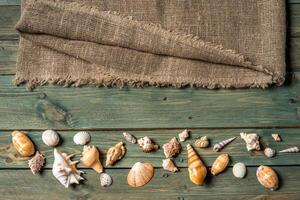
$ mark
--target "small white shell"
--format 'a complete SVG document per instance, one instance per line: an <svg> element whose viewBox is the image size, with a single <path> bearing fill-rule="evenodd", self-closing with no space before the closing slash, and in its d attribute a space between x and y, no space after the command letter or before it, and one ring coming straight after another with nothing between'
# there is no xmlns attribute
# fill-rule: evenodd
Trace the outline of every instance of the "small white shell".
<svg viewBox="0 0 300 200"><path fill-rule="evenodd" d="M90 137L89 133L84 131L82 131L78 132L78 133L74 135L73 140L75 144L79 145L83 145L87 144L90 140L91 137Z"/></svg>
<svg viewBox="0 0 300 200"><path fill-rule="evenodd" d="M126 141L131 142L129 143L136 144L137 142L137 141L136 137L131 134L127 132L123 132L123 135Z"/></svg>
<svg viewBox="0 0 300 200"><path fill-rule="evenodd" d="M268 147L269 148L265 148L264 153L266 157L270 158L274 156L275 156L276 151Z"/></svg>
<svg viewBox="0 0 300 200"><path fill-rule="evenodd" d="M186 128L185 130L178 134L178 135L180 142L182 142L186 140L188 137L189 139L190 134L189 136L189 132Z"/></svg>
<svg viewBox="0 0 300 200"><path fill-rule="evenodd" d="M244 177L246 174L246 167L244 163L238 162L240 163L236 163L233 167L233 171L232 169L233 175L237 178L244 178Z"/></svg>
<svg viewBox="0 0 300 200"><path fill-rule="evenodd" d="M100 183L102 187L109 187L112 183L112 179L110 175L106 173L101 173L100 176Z"/></svg>
<svg viewBox="0 0 300 200"><path fill-rule="evenodd" d="M59 143L60 139L60 138L57 132L53 130L45 130L42 135L42 139L44 143L48 146L54 147Z"/></svg>

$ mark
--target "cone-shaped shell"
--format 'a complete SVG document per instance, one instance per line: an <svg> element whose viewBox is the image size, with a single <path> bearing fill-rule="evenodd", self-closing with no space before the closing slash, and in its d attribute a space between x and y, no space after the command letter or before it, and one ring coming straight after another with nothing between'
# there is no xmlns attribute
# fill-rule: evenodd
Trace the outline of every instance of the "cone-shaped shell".
<svg viewBox="0 0 300 200"><path fill-rule="evenodd" d="M96 172L101 173L103 172L103 167L100 161L99 157L99 153L98 149L94 146L84 146L84 147L81 160L84 165L88 167L90 167L96 171Z"/></svg>
<svg viewBox="0 0 300 200"><path fill-rule="evenodd" d="M261 165L262 166L258 167L256 174L258 180L261 184L262 185L266 188L272 190L272 191L277 189L279 184L278 177L275 171L270 167Z"/></svg>
<svg viewBox="0 0 300 200"><path fill-rule="evenodd" d="M19 131L13 131L12 134L12 142L15 148L18 152L20 155L25 156L32 156L35 152L35 148L33 143L27 135L26 133Z"/></svg>
<svg viewBox="0 0 300 200"><path fill-rule="evenodd" d="M211 169L211 173L214 175L216 175L220 173L225 170L229 163L230 159L228 154L222 154L217 157L217 158L214 162Z"/></svg>
<svg viewBox="0 0 300 200"><path fill-rule="evenodd" d="M153 166L149 163L144 163L139 162L135 163L129 172L127 179L128 185L132 186L133 187L139 187L143 186L149 182L152 178L154 174L154 170Z"/></svg>
<svg viewBox="0 0 300 200"><path fill-rule="evenodd" d="M190 144L188 144L187 147L188 165L189 176L191 181L195 184L198 185L202 185L204 181L207 174L207 170L205 166L199 157Z"/></svg>
<svg viewBox="0 0 300 200"><path fill-rule="evenodd" d="M295 146L296 147L290 147L290 148L279 151L279 153L296 153L300 151L299 147Z"/></svg>
<svg viewBox="0 0 300 200"><path fill-rule="evenodd" d="M236 139L236 137L232 137L232 138L227 139L218 143L214 145L213 150L217 152L224 148L224 147L230 143L234 140Z"/></svg>

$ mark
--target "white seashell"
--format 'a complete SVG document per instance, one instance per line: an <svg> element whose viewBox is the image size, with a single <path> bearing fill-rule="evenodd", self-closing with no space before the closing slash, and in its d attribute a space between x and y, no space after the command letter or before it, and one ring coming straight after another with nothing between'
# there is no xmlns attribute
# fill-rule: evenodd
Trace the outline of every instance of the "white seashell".
<svg viewBox="0 0 300 200"><path fill-rule="evenodd" d="M78 145L83 145L87 144L90 140L91 138L88 132L83 131L79 131L81 132L76 133L73 138L74 143Z"/></svg>
<svg viewBox="0 0 300 200"><path fill-rule="evenodd" d="M152 139L147 136L144 137L137 140L139 141L137 141L139 146L140 146L141 149L142 147L143 152L148 153L153 150L155 150L159 148L159 145L158 145L154 143L153 143Z"/></svg>
<svg viewBox="0 0 300 200"><path fill-rule="evenodd" d="M246 174L246 167L244 163L238 162L240 163L236 163L233 167L232 171L234 176L237 178L244 178Z"/></svg>
<svg viewBox="0 0 300 200"><path fill-rule="evenodd" d="M232 137L232 138L227 139L220 142L214 145L213 150L217 152L221 150L222 149L231 142L236 139L236 137Z"/></svg>
<svg viewBox="0 0 300 200"><path fill-rule="evenodd" d="M60 138L57 132L53 130L45 130L42 135L42 139L44 143L48 146L54 147L59 143L60 139Z"/></svg>
<svg viewBox="0 0 300 200"><path fill-rule="evenodd" d="M273 133L275 134L272 134L273 139L278 142L281 142L282 140L279 134L277 133Z"/></svg>
<svg viewBox="0 0 300 200"><path fill-rule="evenodd" d="M255 133L246 134L248 133L240 133L241 138L246 142L246 146L248 151L257 150L261 150L260 147L259 140L259 136Z"/></svg>
<svg viewBox="0 0 300 200"><path fill-rule="evenodd" d="M102 187L109 187L112 183L112 179L110 175L106 173L101 173L100 176L100 183Z"/></svg>
<svg viewBox="0 0 300 200"><path fill-rule="evenodd" d="M180 141L181 142L185 141L188 137L189 139L189 131L186 129L180 133L179 134L178 136Z"/></svg>
<svg viewBox="0 0 300 200"><path fill-rule="evenodd" d="M136 137L129 133L125 132L123 132L123 137L124 135L125 140L133 144L136 144L137 142L137 141Z"/></svg>
<svg viewBox="0 0 300 200"><path fill-rule="evenodd" d="M74 155L70 155L68 156L67 154L61 153L55 149L54 150L54 161L53 165L52 172L55 178L63 185L67 188L68 188L70 184L79 184L80 179L81 180L83 180L85 179L79 175L84 172L77 170L76 165L79 162L77 161L72 161L70 158Z"/></svg>
<svg viewBox="0 0 300 200"><path fill-rule="evenodd" d="M296 147L291 147L287 149L279 151L279 153L295 153L300 151L299 147L295 146Z"/></svg>
<svg viewBox="0 0 300 200"><path fill-rule="evenodd" d="M162 160L162 165L163 169L164 169L171 172L177 172L178 170L178 169L172 160L168 158L169 159L166 159Z"/></svg>
<svg viewBox="0 0 300 200"><path fill-rule="evenodd" d="M266 157L270 158L274 156L275 156L276 151L268 147L269 148L265 148L264 153Z"/></svg>

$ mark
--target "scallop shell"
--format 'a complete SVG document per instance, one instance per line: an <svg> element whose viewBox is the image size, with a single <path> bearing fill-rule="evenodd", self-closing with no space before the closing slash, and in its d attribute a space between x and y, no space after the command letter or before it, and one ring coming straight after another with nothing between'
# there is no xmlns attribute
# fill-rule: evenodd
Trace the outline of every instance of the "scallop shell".
<svg viewBox="0 0 300 200"><path fill-rule="evenodd" d="M136 137L129 133L125 132L123 132L123 137L124 135L125 140L133 144L136 144L137 142L137 141Z"/></svg>
<svg viewBox="0 0 300 200"><path fill-rule="evenodd" d="M125 154L126 150L124 146L123 142L120 142L118 143L114 146L109 149L107 153L106 160L106 166L110 166L114 164L117 161L121 159L122 159Z"/></svg>
<svg viewBox="0 0 300 200"><path fill-rule="evenodd" d="M217 175L225 170L229 163L230 159L228 154L222 154L217 157L217 158L214 162L211 169L211 173L214 175Z"/></svg>
<svg viewBox="0 0 300 200"><path fill-rule="evenodd" d="M268 147L269 148L265 148L264 153L266 157L270 158L274 156L275 156L276 151Z"/></svg>
<svg viewBox="0 0 300 200"><path fill-rule="evenodd" d="M153 141L147 136L144 137L137 140L139 141L137 141L139 145L143 150L143 152L147 153L153 150L155 150L159 148L159 145L153 143Z"/></svg>
<svg viewBox="0 0 300 200"><path fill-rule="evenodd" d="M236 137L232 137L232 138L227 139L220 142L214 145L213 150L217 152L224 148L224 147L230 143L234 140L236 139Z"/></svg>
<svg viewBox="0 0 300 200"><path fill-rule="evenodd" d="M164 153L166 158L170 158L175 156L179 153L181 149L181 145L178 141L176 137L173 137L169 142L163 145L163 147Z"/></svg>
<svg viewBox="0 0 300 200"><path fill-rule="evenodd" d="M55 147L57 144L58 146L58 144L60 140L60 138L57 132L53 130L45 130L42 135L42 139L44 143L48 146Z"/></svg>
<svg viewBox="0 0 300 200"><path fill-rule="evenodd" d="M169 159L166 159L162 160L162 165L163 169L164 169L171 172L177 172L178 170L178 169L172 160L168 158Z"/></svg>
<svg viewBox="0 0 300 200"><path fill-rule="evenodd" d="M103 172L103 167L100 160L99 156L100 156L98 149L94 146L84 146L82 154L82 156L81 160L84 165L91 168L95 170L96 172L101 173Z"/></svg>
<svg viewBox="0 0 300 200"><path fill-rule="evenodd" d="M204 137L201 137L195 140L195 144L194 142L195 147L200 148L205 148L209 146L209 141L207 137L206 136L202 136Z"/></svg>
<svg viewBox="0 0 300 200"><path fill-rule="evenodd" d="M178 136L180 141L181 142L185 141L188 137L189 139L189 131L186 129L180 133L179 134Z"/></svg>
<svg viewBox="0 0 300 200"><path fill-rule="evenodd" d="M132 186L133 187L139 187L143 186L149 182L152 178L154 174L154 170L153 166L149 163L144 163L139 162L135 163L129 172L127 178L128 185Z"/></svg>
<svg viewBox="0 0 300 200"><path fill-rule="evenodd" d="M84 172L77 170L76 165L79 162L77 161L72 161L70 158L75 155L68 155L64 153L60 153L57 149L54 149L54 161L53 165L52 172L55 178L63 185L67 188L68 188L70 184L79 184L80 179L81 180L83 180L85 179L79 175Z"/></svg>
<svg viewBox="0 0 300 200"><path fill-rule="evenodd" d="M276 134L272 134L273 139L278 142L281 142L282 140L279 134L275 133Z"/></svg>
<svg viewBox="0 0 300 200"><path fill-rule="evenodd" d="M261 165L262 166L259 166L256 172L256 175L258 180L261 184L262 185L266 188L271 190L272 191L276 190L278 188L279 182L278 177L275 171L270 167Z"/></svg>
<svg viewBox="0 0 300 200"><path fill-rule="evenodd" d="M12 134L12 142L15 148L21 156L32 156L35 152L35 148L33 143L27 135L26 133L19 131L13 131Z"/></svg>
<svg viewBox="0 0 300 200"><path fill-rule="evenodd" d="M28 161L28 165L31 170L33 174L35 174L41 170L43 166L45 161L45 157L38 151L36 151L35 155Z"/></svg>
<svg viewBox="0 0 300 200"><path fill-rule="evenodd" d="M244 178L246 174L246 167L244 163L238 162L240 163L236 163L233 167L232 171L234 176L237 178Z"/></svg>
<svg viewBox="0 0 300 200"><path fill-rule="evenodd" d="M106 173L101 173L100 176L100 183L102 187L109 187L112 183L112 179L110 175Z"/></svg>
<svg viewBox="0 0 300 200"><path fill-rule="evenodd" d="M295 146L296 147L290 147L290 148L279 151L279 153L296 153L300 151L299 147Z"/></svg>
<svg viewBox="0 0 300 200"><path fill-rule="evenodd" d="M193 148L189 143L187 146L188 165L189 177L192 182L197 185L202 185L204 181L207 174L207 170L205 166Z"/></svg>
<svg viewBox="0 0 300 200"><path fill-rule="evenodd" d="M84 131L79 131L81 132L76 133L73 138L74 143L78 145L84 145L90 142L91 137L90 137L89 133Z"/></svg>
<svg viewBox="0 0 300 200"><path fill-rule="evenodd" d="M246 146L248 151L257 150L261 150L259 140L259 136L255 133L249 133L251 134L244 133L240 133L241 138L246 142Z"/></svg>

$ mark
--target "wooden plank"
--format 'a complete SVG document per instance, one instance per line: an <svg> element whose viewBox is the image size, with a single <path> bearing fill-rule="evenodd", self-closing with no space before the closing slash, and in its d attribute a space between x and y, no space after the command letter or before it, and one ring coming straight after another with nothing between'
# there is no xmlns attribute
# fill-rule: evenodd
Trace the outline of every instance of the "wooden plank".
<svg viewBox="0 0 300 200"><path fill-rule="evenodd" d="M261 129L255 130L251 129L216 129L214 130L192 130L191 139L182 143L182 151L179 156L174 159L177 166L186 167L187 165L186 144L190 143L194 145L194 138L205 135L210 138L211 144L210 148L203 149L195 148L207 166L211 166L216 157L220 154L213 151L212 146L216 143L231 137L238 136L242 130L249 133L256 132L261 136L261 143L262 149L268 146L279 151L286 148L300 144L299 129ZM296 153L292 154L279 154L273 158L266 158L262 151L250 152L246 151L246 146L244 141L239 137L220 152L227 153L231 156L231 165L237 162L243 162L248 166L257 166L261 164L268 165L300 165L300 154ZM135 161L150 161L156 167L161 167L161 163L164 158L163 150L161 147L159 150L149 153L143 153L141 149L137 145L126 143L127 152L125 157L112 168L130 168ZM10 147L11 131L1 131L0 142L0 168L27 168L27 158L22 158L18 156L17 152ZM91 145L95 145L101 150L103 161L105 160L107 150L118 142L123 140L122 131L90 131L92 139ZM148 136L152 138L162 147L164 143L167 143L172 137L176 137L182 130L156 130L154 131L130 131L138 138ZM63 141L62 145L58 147L60 151L70 154L76 154L75 159L79 160L82 150L82 146L74 144L72 138L76 131L60 131ZM39 150L44 153L47 159L46 168L51 168L53 161L53 148L46 146L42 141L40 132L33 131L28 133L34 142ZM279 132L283 138L283 142L275 142L270 135L275 132ZM81 163L79 166L85 168Z"/></svg>
<svg viewBox="0 0 300 200"><path fill-rule="evenodd" d="M164 88L155 88L151 87L143 88L97 88L93 87L71 88L66 88L59 86L44 86L36 89L32 92L28 92L24 87L17 87L12 84L13 76L3 76L0 80L0 129L34 129L57 128L71 129L76 128L97 128L101 129L130 128L180 128L187 127L191 128L218 127L287 127L300 125L299 116L299 81L293 81L291 85L276 87L267 90L259 89L213 90L188 88L184 89Z"/></svg>
<svg viewBox="0 0 300 200"><path fill-rule="evenodd" d="M175 174L167 173L160 169L155 169L155 174L151 181L143 187L137 188L132 188L127 185L126 177L129 170L125 169L106 170L112 177L114 181L111 187L103 188L100 185L98 176L94 171L88 170L84 170L87 172L84 176L87 180L82 184L66 189L54 178L50 170L46 170L40 175L32 175L29 170L0 170L0 176L1 180L6 180L0 182L0 186L1 198L6 199L60 199L104 199L108 200L135 199L139 200L146 199L225 199L275 199L286 200L299 199L299 184L300 172L299 174L300 167L278 167L274 168L281 177L281 184L279 190L274 192L269 191L262 187L258 182L255 175L256 168L250 167L248 171L247 177L243 179L234 178L230 168L224 173L214 177L209 176L206 183L202 186L197 186L189 181L187 169L182 169L181 172Z"/></svg>

